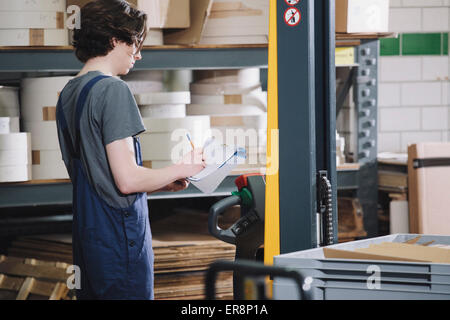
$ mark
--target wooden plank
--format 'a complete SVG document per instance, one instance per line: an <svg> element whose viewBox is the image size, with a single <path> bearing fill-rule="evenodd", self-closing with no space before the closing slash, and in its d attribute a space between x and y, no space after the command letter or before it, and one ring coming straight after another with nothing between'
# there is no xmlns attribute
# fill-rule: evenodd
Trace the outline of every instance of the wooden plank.
<svg viewBox="0 0 450 320"><path fill-rule="evenodd" d="M29 294L33 294L41 296L48 298L51 294L55 285L54 283L46 281L42 281L35 279L35 282Z"/></svg>
<svg viewBox="0 0 450 320"><path fill-rule="evenodd" d="M16 300L26 300L34 284L35 280L33 277L27 277L24 282L22 286L19 291L18 296L17 294Z"/></svg>
<svg viewBox="0 0 450 320"><path fill-rule="evenodd" d="M61 300L65 290L65 286L67 288L66 284L65 284L58 282L55 286L49 298L49 300Z"/></svg>
<svg viewBox="0 0 450 320"><path fill-rule="evenodd" d="M24 281L24 279L23 278L9 277L5 275L2 275L3 280L0 284L0 289L5 290L14 291L18 292L20 289Z"/></svg>
<svg viewBox="0 0 450 320"><path fill-rule="evenodd" d="M63 269L51 266L36 266L18 263L16 262L10 262L7 260L0 263L0 273L5 274L20 276L33 277L44 279L64 281L65 282L67 278L67 274Z"/></svg>

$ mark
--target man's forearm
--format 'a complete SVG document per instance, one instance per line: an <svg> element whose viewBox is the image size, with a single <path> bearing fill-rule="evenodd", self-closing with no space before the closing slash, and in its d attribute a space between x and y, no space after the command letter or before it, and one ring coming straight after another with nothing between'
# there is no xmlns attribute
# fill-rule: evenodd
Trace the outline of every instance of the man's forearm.
<svg viewBox="0 0 450 320"><path fill-rule="evenodd" d="M181 177L179 166L175 165L159 169L150 169L143 167L138 166L133 169L128 179L127 186L127 193L145 192L150 193L156 192L161 190L166 186L175 181L186 177Z"/></svg>

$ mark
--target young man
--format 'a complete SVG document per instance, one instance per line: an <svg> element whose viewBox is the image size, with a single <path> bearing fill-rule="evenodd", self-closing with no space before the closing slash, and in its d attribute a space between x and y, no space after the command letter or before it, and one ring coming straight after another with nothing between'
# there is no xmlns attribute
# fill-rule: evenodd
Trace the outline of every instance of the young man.
<svg viewBox="0 0 450 320"><path fill-rule="evenodd" d="M146 15L130 6L126 1L114 0L98 0L85 5L81 11L81 28L74 31L74 45L77 58L85 64L79 74L66 85L60 95L57 107L57 123L59 140L63 158L73 184L73 262L81 270L81 288L77 290L77 299L153 299L153 252L151 244L151 234L148 217L147 194L158 190L175 191L185 189L188 184L185 178L194 175L203 169L202 150L194 150L176 164L162 169L155 170L142 167L139 139L135 136L145 130L137 105L126 83L114 76L127 74L137 60L141 60L140 50L147 31Z"/></svg>

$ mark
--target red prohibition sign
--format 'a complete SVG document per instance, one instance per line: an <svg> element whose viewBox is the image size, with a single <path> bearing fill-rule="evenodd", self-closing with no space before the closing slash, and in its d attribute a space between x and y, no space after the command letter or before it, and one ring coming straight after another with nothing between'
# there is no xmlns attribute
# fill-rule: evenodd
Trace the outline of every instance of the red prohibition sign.
<svg viewBox="0 0 450 320"><path fill-rule="evenodd" d="M290 6L294 6L300 2L300 0L285 0L286 3Z"/></svg>
<svg viewBox="0 0 450 320"><path fill-rule="evenodd" d="M284 14L284 18L285 22L287 25L292 27L298 25L301 20L301 15L300 11L296 8L295 7L291 7L287 9Z"/></svg>

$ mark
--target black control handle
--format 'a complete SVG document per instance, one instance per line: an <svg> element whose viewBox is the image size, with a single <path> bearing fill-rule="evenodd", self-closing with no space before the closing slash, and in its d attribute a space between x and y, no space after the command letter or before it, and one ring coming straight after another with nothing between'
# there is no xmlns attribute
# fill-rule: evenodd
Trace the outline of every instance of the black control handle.
<svg viewBox="0 0 450 320"><path fill-rule="evenodd" d="M229 229L224 230L219 227L218 222L219 216L225 212L228 209L233 206L241 204L241 197L234 195L223 199L213 205L210 210L208 220L208 227L210 234L223 241L231 244L235 244L236 240L235 234Z"/></svg>

